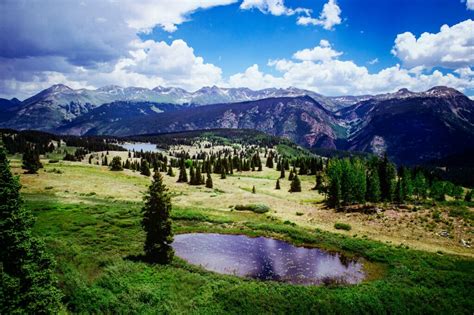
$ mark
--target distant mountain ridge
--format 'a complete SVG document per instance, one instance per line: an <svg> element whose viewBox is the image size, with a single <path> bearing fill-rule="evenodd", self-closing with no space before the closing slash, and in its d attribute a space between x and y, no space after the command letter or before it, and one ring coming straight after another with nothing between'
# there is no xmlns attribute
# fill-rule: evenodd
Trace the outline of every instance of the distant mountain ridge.
<svg viewBox="0 0 474 315"><path fill-rule="evenodd" d="M0 101L0 128L35 129L60 133L80 135L126 135L222 128L243 128L252 129L287 138L305 147L353 150L381 154L386 152L397 161L412 163L426 162L462 152L474 147L474 102L457 90L446 87L435 87L423 92L412 92L406 89L380 95L350 96L328 98L315 93L309 96L306 90L292 89L267 89L256 91L248 89L224 89L216 87L203 88L193 93L177 88L158 87L152 90L140 88L125 88L111 86L92 91L88 90L74 90L62 85L56 85L24 101L4 100ZM189 100L190 94L198 104L181 103L177 104L177 100ZM154 98L158 94L173 102L164 102ZM339 103L336 107L329 106L326 100Z"/></svg>

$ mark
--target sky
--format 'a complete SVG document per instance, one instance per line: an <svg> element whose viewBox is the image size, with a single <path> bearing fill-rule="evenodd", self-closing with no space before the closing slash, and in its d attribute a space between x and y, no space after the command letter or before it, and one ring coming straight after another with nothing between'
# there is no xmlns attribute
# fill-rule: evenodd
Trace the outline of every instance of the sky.
<svg viewBox="0 0 474 315"><path fill-rule="evenodd" d="M4 0L0 1L0 97L24 99L54 84L64 84L74 88L94 89L109 85L147 87L174 86L193 91L205 86L236 87L247 87L252 89L297 87L311 90L328 96L373 94L391 92L404 88L421 92L439 84L453 87L474 98L474 0Z"/></svg>

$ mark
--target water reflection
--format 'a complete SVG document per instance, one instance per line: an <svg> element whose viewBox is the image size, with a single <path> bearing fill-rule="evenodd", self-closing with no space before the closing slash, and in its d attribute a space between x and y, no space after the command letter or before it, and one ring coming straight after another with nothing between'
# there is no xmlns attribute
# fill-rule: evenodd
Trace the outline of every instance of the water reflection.
<svg viewBox="0 0 474 315"><path fill-rule="evenodd" d="M282 241L264 237L252 238L241 235L232 235L205 233L190 233L177 235L172 245L177 255L192 264L199 265L210 271L226 274L231 274L265 280L275 280L298 284L344 283L353 284L361 282L364 277L363 267L361 263L347 258L337 253L330 253L319 249L311 248L297 247Z"/></svg>
<svg viewBox="0 0 474 315"><path fill-rule="evenodd" d="M143 152L158 152L163 150L156 148L156 144L148 143L143 143L139 142L129 143L126 142L119 145L129 151L133 151L139 152L143 150Z"/></svg>

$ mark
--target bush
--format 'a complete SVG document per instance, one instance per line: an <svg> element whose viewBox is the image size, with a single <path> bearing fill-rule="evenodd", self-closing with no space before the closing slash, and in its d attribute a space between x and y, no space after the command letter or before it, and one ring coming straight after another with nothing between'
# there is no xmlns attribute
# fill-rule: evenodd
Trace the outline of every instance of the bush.
<svg viewBox="0 0 474 315"><path fill-rule="evenodd" d="M337 222L339 223L335 223L334 228L340 230L344 230L348 231L352 229L351 225L344 223L343 223Z"/></svg>
<svg viewBox="0 0 474 315"><path fill-rule="evenodd" d="M237 205L233 208L236 210L241 211L252 211L259 214L268 212L270 209L267 205L263 204L248 204L246 205Z"/></svg>

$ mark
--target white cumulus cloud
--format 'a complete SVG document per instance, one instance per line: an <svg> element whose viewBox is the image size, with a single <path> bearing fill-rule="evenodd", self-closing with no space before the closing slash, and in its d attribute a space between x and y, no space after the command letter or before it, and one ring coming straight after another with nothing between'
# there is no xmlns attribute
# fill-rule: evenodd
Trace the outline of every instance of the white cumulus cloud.
<svg viewBox="0 0 474 315"><path fill-rule="evenodd" d="M440 66L441 67L454 69L462 67L471 66L474 64L474 21L469 19L452 26L443 25L438 33L422 33L418 39L411 32L407 32L397 35L392 53L400 59L406 67L423 66L429 68Z"/></svg>
<svg viewBox="0 0 474 315"><path fill-rule="evenodd" d="M341 15L341 10L335 0L329 0L323 7L322 11L320 14L319 18L314 18L309 15L305 16L300 16L297 21L297 24L302 25L318 25L322 26L325 30L332 30L335 25L341 24L341 20L340 13Z"/></svg>
<svg viewBox="0 0 474 315"><path fill-rule="evenodd" d="M342 55L342 52L335 51L331 48L331 44L326 40L322 39L319 45L311 49L305 49L298 51L294 53L293 58L300 60L307 61L324 61L332 59Z"/></svg>

